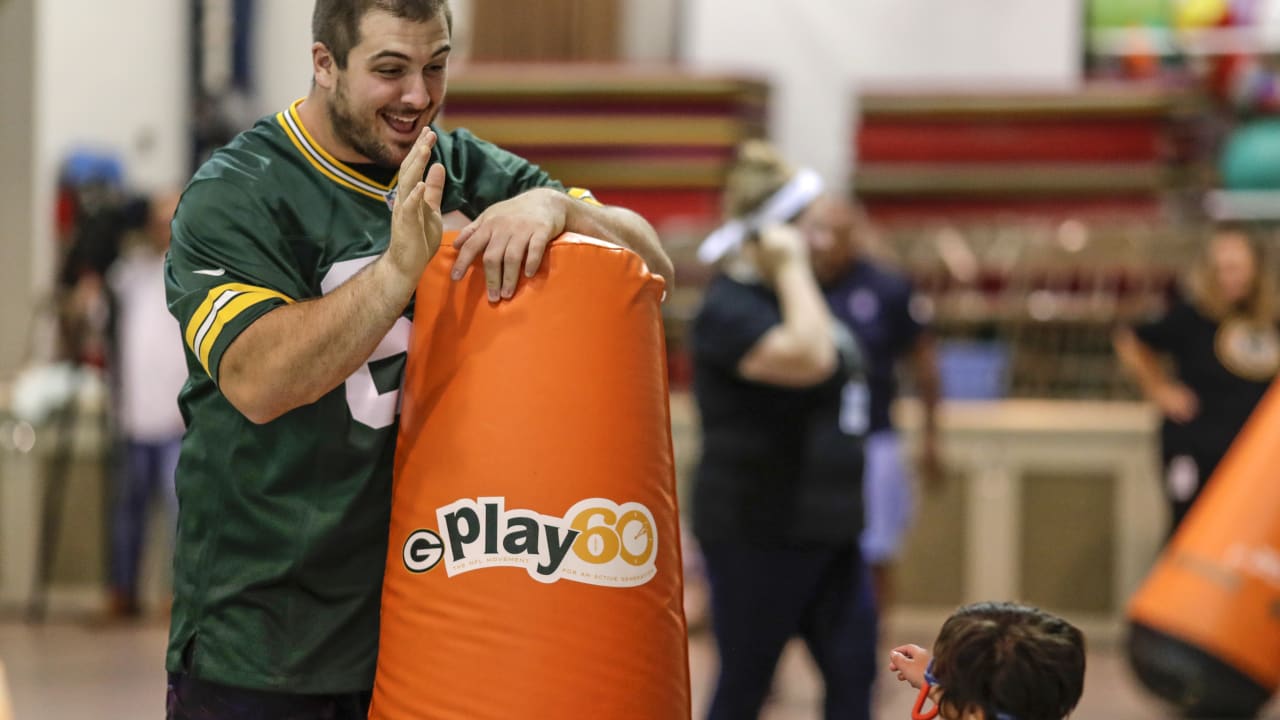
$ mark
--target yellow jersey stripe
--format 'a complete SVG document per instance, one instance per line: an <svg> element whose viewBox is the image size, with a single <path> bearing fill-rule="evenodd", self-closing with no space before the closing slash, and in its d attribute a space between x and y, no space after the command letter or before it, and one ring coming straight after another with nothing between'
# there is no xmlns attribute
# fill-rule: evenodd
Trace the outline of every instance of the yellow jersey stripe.
<svg viewBox="0 0 1280 720"><path fill-rule="evenodd" d="M598 201L590 190L583 188L574 187L568 189L568 194L574 198L602 208L603 204Z"/></svg>
<svg viewBox="0 0 1280 720"><path fill-rule="evenodd" d="M188 322L185 332L185 343L197 357L202 358L202 364L207 363L207 352L201 353L201 347L212 347L210 336L216 326L219 333L218 318L229 319L230 315L223 315L222 311L238 297L247 295L257 297L259 301L273 297L277 297L291 304L293 300L278 292L256 286L239 283L227 283L208 290L205 300L197 308Z"/></svg>
<svg viewBox="0 0 1280 720"><path fill-rule="evenodd" d="M212 375L209 366L209 357L217 341L220 334L228 323L246 309L263 302L277 298L282 299L287 303L292 302L282 294L271 291L247 292L237 295L223 306L215 315L213 324L205 335L197 353L201 364L208 374Z"/></svg>
<svg viewBox="0 0 1280 720"><path fill-rule="evenodd" d="M195 341L201 327L206 323L214 305L222 294L229 292L238 293L263 289L256 286L240 283L227 283L208 289L205 299L197 308L189 320L185 332L185 339L187 346L195 352Z"/></svg>

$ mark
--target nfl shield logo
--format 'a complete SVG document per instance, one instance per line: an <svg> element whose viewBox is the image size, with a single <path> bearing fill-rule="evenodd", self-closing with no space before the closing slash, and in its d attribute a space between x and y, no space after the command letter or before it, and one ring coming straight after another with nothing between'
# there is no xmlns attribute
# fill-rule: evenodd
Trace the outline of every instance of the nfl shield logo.
<svg viewBox="0 0 1280 720"><path fill-rule="evenodd" d="M389 210L394 210L397 188L393 188L385 194L385 200Z"/></svg>

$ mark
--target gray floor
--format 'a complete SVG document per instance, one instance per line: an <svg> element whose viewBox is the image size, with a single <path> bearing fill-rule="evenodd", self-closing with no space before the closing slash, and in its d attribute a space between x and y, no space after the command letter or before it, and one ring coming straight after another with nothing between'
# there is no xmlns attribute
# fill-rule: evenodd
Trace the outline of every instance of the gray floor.
<svg viewBox="0 0 1280 720"><path fill-rule="evenodd" d="M95 628L66 621L37 626L0 621L0 659L7 666L16 720L139 720L162 717L163 673L161 669L165 629L160 621L125 627ZM1073 719L1077 720L1162 720L1171 716L1137 689L1116 648L1094 647L1090 653L1085 696ZM801 648L791 647L780 666L773 698L761 720L818 720L820 691L812 666ZM703 716L714 677L716 662L714 646L706 634L695 635L690 646L695 717ZM913 695L909 690L890 678L886 671L879 695L877 719L907 720ZM917 640L890 626L889 639L894 642Z"/></svg>

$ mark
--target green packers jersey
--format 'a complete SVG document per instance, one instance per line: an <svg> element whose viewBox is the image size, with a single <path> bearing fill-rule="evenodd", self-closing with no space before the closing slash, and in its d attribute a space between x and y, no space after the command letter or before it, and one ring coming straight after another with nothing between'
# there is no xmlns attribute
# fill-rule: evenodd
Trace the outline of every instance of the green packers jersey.
<svg viewBox="0 0 1280 720"><path fill-rule="evenodd" d="M335 159L313 140L296 112L299 104L261 121L213 155L189 182L176 214L165 274L169 307L182 326L190 375L178 401L187 424L176 480L180 503L168 669L222 684L299 693L332 693L371 689L377 645L381 581L385 562L399 390L412 317L408 309L360 370L319 400L259 426L247 420L218 390L221 355L241 331L272 308L328 294L382 253L389 241L393 177L375 178ZM441 211L473 218L493 204L535 187L564 188L535 166L460 129L440 135L432 157L448 170Z"/></svg>

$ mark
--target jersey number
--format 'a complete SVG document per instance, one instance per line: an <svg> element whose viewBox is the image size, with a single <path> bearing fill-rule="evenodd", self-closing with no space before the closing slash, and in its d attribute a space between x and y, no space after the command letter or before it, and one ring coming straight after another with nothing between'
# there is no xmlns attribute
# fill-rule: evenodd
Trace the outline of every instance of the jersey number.
<svg viewBox="0 0 1280 720"><path fill-rule="evenodd" d="M407 354L412 325L408 318L400 317L380 342L366 362L345 381L344 386L347 403L352 417L358 422L374 429L381 429L392 425L399 411L400 387L381 393L375 385L370 363ZM345 282L374 260L376 255L334 263L321 281L322 292L327 295Z"/></svg>

